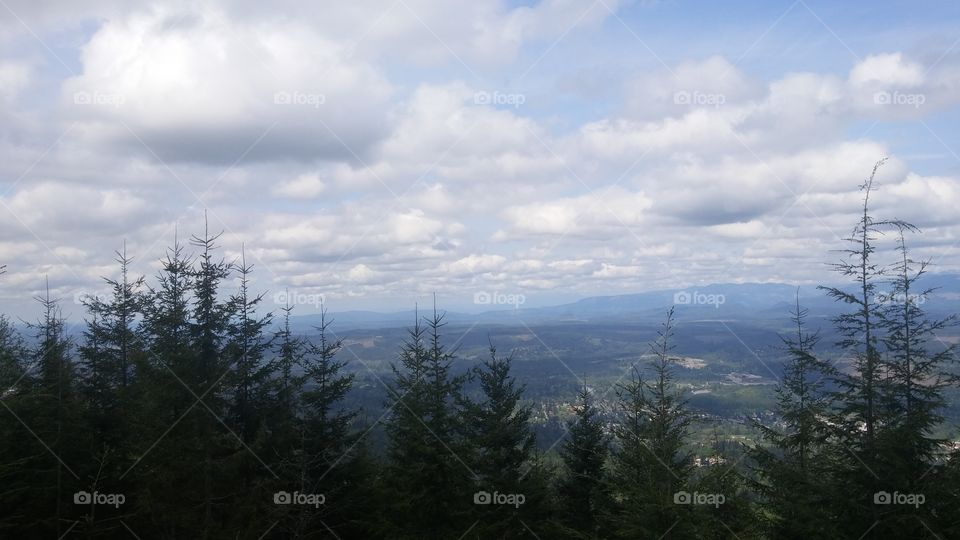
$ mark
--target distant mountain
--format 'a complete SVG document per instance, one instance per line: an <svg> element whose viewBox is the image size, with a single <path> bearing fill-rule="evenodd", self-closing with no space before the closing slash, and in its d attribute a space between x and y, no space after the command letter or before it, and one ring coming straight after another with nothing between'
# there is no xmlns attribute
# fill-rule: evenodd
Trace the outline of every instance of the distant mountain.
<svg viewBox="0 0 960 540"><path fill-rule="evenodd" d="M829 317L846 310L844 306L834 301L815 286L778 283L744 283L740 284L720 284L619 295L589 297L571 303L546 307L493 310L476 314L447 311L447 321L452 324L514 324L540 322L585 321L594 322L610 319L660 320L670 306L675 305L678 319L725 319L734 320L787 319L794 306L798 292L801 304L815 318ZM936 290L920 299L931 316L960 312L960 274L927 274L918 285ZM367 311L350 311L330 313L340 329L385 328L411 325L415 317L414 310L386 313ZM319 323L319 315L292 316L293 325L300 331ZM890 288L880 287L879 294L889 293ZM843 289L853 290L844 284Z"/></svg>

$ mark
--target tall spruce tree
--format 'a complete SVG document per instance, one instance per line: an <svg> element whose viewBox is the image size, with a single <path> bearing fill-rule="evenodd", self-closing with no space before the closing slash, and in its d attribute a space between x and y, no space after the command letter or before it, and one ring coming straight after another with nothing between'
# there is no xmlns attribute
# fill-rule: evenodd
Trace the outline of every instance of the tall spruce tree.
<svg viewBox="0 0 960 540"><path fill-rule="evenodd" d="M578 394L575 410L576 417L567 423L568 437L559 452L564 470L557 487L562 535L574 538L601 538L602 519L609 502L608 491L604 482L605 463L609 453L609 439L598 411L585 380Z"/></svg>
<svg viewBox="0 0 960 540"><path fill-rule="evenodd" d="M259 537L261 524L268 519L271 510L273 483L278 474L260 457L269 455L269 436L264 422L270 391L270 365L265 357L271 346L266 330L272 323L272 313L258 315L264 294L253 294L250 289L254 265L246 263L245 250L242 246L240 260L231 266L237 277L238 287L227 303L229 318L226 327L226 339L223 352L229 373L224 380L227 413L224 419L233 435L234 455L225 465L236 481L234 510L228 518L232 528L241 536Z"/></svg>
<svg viewBox="0 0 960 540"><path fill-rule="evenodd" d="M305 386L301 397L304 432L305 482L301 486L307 493L322 493L327 501L319 511L312 511L303 522L308 530L333 538L337 535L352 537L366 537L366 522L371 514L367 487L371 479L368 475L365 450L358 434L350 431L358 412L344 409L343 402L353 385L355 375L344 373L347 363L336 357L343 348L343 341L331 336L330 321L325 307L321 305L320 324L314 328L318 334L315 342L311 343L301 361L305 378Z"/></svg>
<svg viewBox="0 0 960 540"><path fill-rule="evenodd" d="M832 538L836 527L834 510L829 503L834 495L830 476L831 448L828 444L832 432L828 422L831 411L831 400L826 388L827 381L836 375L834 366L817 356L815 349L819 341L819 332L806 330L807 309L801 308L798 291L791 319L796 328L794 336L782 338L789 358L785 365L783 378L776 390L777 403L775 412L782 426L767 426L755 420L754 425L760 432L764 442L751 448L751 455L757 465L758 481L757 490L763 498L770 535L778 539Z"/></svg>
<svg viewBox="0 0 960 540"><path fill-rule="evenodd" d="M17 340L11 337L7 345L14 354L26 354L24 361L18 363L23 370L4 392L2 399L4 417L0 425L4 442L0 451L0 478L3 482L0 499L5 514L3 520L4 534L13 537L61 536L78 521L82 509L74 503L74 494L88 487L82 466L85 462L83 449L88 443L83 425L82 403L78 397L75 366L71 354L72 345L68 336L58 300L51 297L48 284L43 295L36 298L43 312L37 322L28 324L28 328L34 332L35 345L22 351Z"/></svg>
<svg viewBox="0 0 960 540"><path fill-rule="evenodd" d="M535 452L536 440L530 426L532 406L521 403L525 385L518 385L511 373L512 356L499 356L494 345L490 342L489 357L474 372L482 394L482 400L464 399L463 426L466 441L470 441L471 456L469 461L478 478L476 489L483 500L483 493L522 496L523 504L505 505L489 499L474 509L472 519L478 523L470 532L470 538L532 538L543 534L548 520L548 488L543 473L543 465Z"/></svg>
<svg viewBox="0 0 960 540"><path fill-rule="evenodd" d="M630 381L618 387L620 422L613 427L617 443L613 453L612 480L617 506L611 520L617 536L624 538L650 537L679 538L689 537L695 530L695 521L691 505L675 503L690 486L692 458L684 449L692 416L682 395L674 385L671 353L673 349L674 311L671 307L655 342L649 345L653 358L649 367L650 377L647 381L635 370Z"/></svg>
<svg viewBox="0 0 960 540"><path fill-rule="evenodd" d="M103 278L112 292L107 298L87 297L83 302L89 316L84 334L84 343L79 347L81 387L86 402L87 424L91 430L92 443L89 449L89 462L97 464L95 475L97 491L112 493L128 493L132 484L118 479L131 463L131 442L135 435L135 420L139 415L139 403L133 399L135 380L134 364L143 357L143 349L135 327L137 318L142 309L142 290L144 279L140 277L131 280L128 269L132 259L126 255L125 242L123 249L115 253L119 269L118 279ZM108 507L99 508L91 506L84 519L86 531L114 530L121 526L116 521L121 518L129 519L133 512L127 507L122 512Z"/></svg>
<svg viewBox="0 0 960 540"><path fill-rule="evenodd" d="M859 535L870 529L880 518L880 509L874 502L874 494L883 490L882 474L885 467L877 441L878 430L889 424L882 411L886 393L882 349L883 329L878 287L887 269L876 257L876 238L890 227L899 225L913 227L901 222L875 219L870 212L870 200L877 171L886 159L876 163L868 179L860 187L863 194L862 213L850 237L846 240L851 246L843 251L847 258L833 265L834 270L854 282L854 289L848 290L837 287L820 287L827 295L848 306L852 310L834 318L833 322L840 339L838 346L853 358L852 371L838 370L832 381L840 389L834 398L837 408L831 420L835 435L831 440L838 481L846 486L846 493L834 499L831 506L846 517L840 524L847 534Z"/></svg>
<svg viewBox="0 0 960 540"><path fill-rule="evenodd" d="M197 454L196 459L200 469L196 479L198 484L196 493L199 498L198 518L200 522L197 532L199 538L210 538L216 535L220 524L230 518L232 508L227 479L223 476L229 470L225 462L250 449L238 441L239 435L231 431L223 420L229 411L229 395L226 381L231 369L227 345L232 306L221 298L220 289L231 273L231 265L215 254L219 247L217 243L222 233L211 234L205 219L204 236L191 236L191 244L199 250L196 267L192 270L193 283L192 322L190 329L190 345L196 354L195 363L187 384L192 390L192 394L200 398L200 405L192 411L188 418Z"/></svg>
<svg viewBox="0 0 960 540"><path fill-rule="evenodd" d="M194 417L209 414L193 395L204 397L208 394L198 383L198 352L192 341L191 305L195 288L195 277L192 258L186 254L184 246L175 235L173 246L169 248L156 278L157 286L149 288L145 304L142 332L147 351L146 358L139 367L138 390L146 411L141 421L143 437L137 441L136 460L123 474L124 479L129 476L137 486L135 501L148 524L163 538L176 538L197 534L203 528L202 487L197 484L202 472L201 442Z"/></svg>
<svg viewBox="0 0 960 540"><path fill-rule="evenodd" d="M468 532L469 525L464 518L473 503L471 486L476 477L464 461L465 452L457 423L460 416L458 406L465 377L450 374L455 354L444 347L440 339L445 317L434 309L432 316L424 319L425 326L418 318L401 350L399 362L392 365L395 379L389 390L390 415L385 427L389 439L385 471L384 496L391 503L383 521L381 534L390 538L455 538Z"/></svg>
<svg viewBox="0 0 960 540"><path fill-rule="evenodd" d="M883 342L886 350L882 362L885 377L884 426L878 438L882 460L883 490L890 493L921 494L929 501L949 500L958 501L943 490L942 476L947 456L945 450L948 441L934 436L934 432L943 421L942 409L946 404L944 391L958 382L954 366L956 345L942 342L937 334L958 323L955 315L940 319L929 318L923 308L924 301L932 296L936 289L920 288L918 281L926 274L929 262L911 260L905 234L919 231L911 225L897 223L897 260L891 267L890 292L881 296L881 324L885 332ZM935 504L914 506L898 504L881 505L880 523L871 531L879 536L920 537L932 531L940 535L958 515L953 505L951 512Z"/></svg>

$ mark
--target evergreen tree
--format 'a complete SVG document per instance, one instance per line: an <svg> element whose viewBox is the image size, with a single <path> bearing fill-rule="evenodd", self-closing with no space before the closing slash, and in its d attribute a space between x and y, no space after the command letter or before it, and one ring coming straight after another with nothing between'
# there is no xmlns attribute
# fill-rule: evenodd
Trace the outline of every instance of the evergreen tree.
<svg viewBox="0 0 960 540"><path fill-rule="evenodd" d="M306 381L301 398L304 423L305 482L300 485L306 493L323 494L326 500L319 512L312 512L304 522L307 530L314 533L309 537L332 537L336 534L363 538L366 528L364 521L369 519L370 512L367 486L371 479L367 474L366 455L358 434L351 432L351 426L357 416L357 412L344 410L342 403L353 384L354 375L344 373L347 363L336 358L343 347L341 339L331 339L329 326L333 323L327 317L326 308L321 306L320 324L314 329L319 333L316 342L311 344L301 361Z"/></svg>
<svg viewBox="0 0 960 540"><path fill-rule="evenodd" d="M391 503L384 520L382 534L390 538L455 538L467 532L469 524L463 518L472 506L473 494L470 488L471 476L475 482L475 474L469 469L461 455L467 455L459 436L457 422L459 415L457 408L465 378L449 374L455 354L445 349L441 342L443 315L434 310L432 317L425 319L426 327L417 320L401 350L399 363L393 365L395 380L389 389L391 415L384 426L389 439L385 472L384 495Z"/></svg>
<svg viewBox="0 0 960 540"><path fill-rule="evenodd" d="M190 346L196 353L195 363L186 382L195 398L200 398L200 405L189 414L186 427L191 430L192 443L197 452L196 459L200 469L195 481L200 502L198 516L200 521L197 531L199 538L210 538L218 532L218 524L230 519L232 507L229 495L226 461L243 452L252 451L243 442L241 436L229 429L224 420L229 410L229 396L225 379L232 372L226 344L232 311L231 303L222 301L219 294L221 285L230 277L231 265L215 255L220 234L211 235L205 223L204 236L191 236L191 244L199 250L197 265L192 271L193 284L192 321L190 328Z"/></svg>
<svg viewBox="0 0 960 540"><path fill-rule="evenodd" d="M196 498L202 492L197 484L201 459L198 454L201 442L192 427L192 415L210 415L197 401L194 392L202 398L208 394L198 388L196 371L197 351L191 344L191 304L194 287L193 261L186 254L183 246L176 237L162 262L155 287L149 288L145 304L142 332L148 355L138 368L138 390L144 405L145 414L141 418L140 430L144 436L139 440L134 463L124 472L123 477L129 476L138 488L134 499L144 517L144 521L163 538L175 538L197 534L201 529L202 517L197 510L203 503Z"/></svg>
<svg viewBox="0 0 960 540"><path fill-rule="evenodd" d="M16 392L16 384L19 383L25 368L23 364L26 354L26 346L10 319L0 313L0 399Z"/></svg>
<svg viewBox="0 0 960 540"><path fill-rule="evenodd" d="M958 378L949 370L954 359L956 345L940 343L937 333L957 323L956 315L941 319L929 319L922 306L924 300L930 297L934 289L920 289L917 283L926 273L929 262L911 260L906 242L905 233L917 231L911 226L897 223L897 246L898 260L891 269L892 277L890 294L880 296L882 325L885 332L883 339L886 351L882 361L885 376L884 427L879 438L880 451L883 457L882 476L885 491L890 493L921 494L928 500L951 497L943 491L941 477L946 456L944 449L948 441L935 437L932 432L943 422L942 410L946 403L944 392L948 387L956 385ZM872 532L881 536L921 537L931 530L937 531L948 523L947 515L933 511L934 506L890 504L881 506L880 524ZM936 352L930 350L931 344L938 347Z"/></svg>
<svg viewBox="0 0 960 540"><path fill-rule="evenodd" d="M850 237L845 240L852 246L842 251L848 259L833 265L834 270L844 276L851 278L857 287L853 292L835 287L821 287L830 297L851 307L853 311L834 318L835 327L843 339L837 344L854 355L855 375L848 377L839 377L835 380L842 388L842 418L855 433L863 432L863 436L852 442L857 444L856 451L863 454L864 459L873 459L873 445L882 391L879 341L880 309L877 298L878 281L884 274L884 266L875 261L875 247L876 235L882 233L882 228L895 222L875 220L870 213L869 204L876 172L886 160L876 163L869 178L860 188L863 193L862 214Z"/></svg>
<svg viewBox="0 0 960 540"><path fill-rule="evenodd" d="M129 274L130 259L124 250L116 252L116 261L120 267L119 279L103 278L112 291L110 298L88 297L83 300L89 315L83 345L79 347L81 386L86 402L87 422L93 438L89 461L97 464L95 475L99 491L111 493L127 493L132 485L117 480L131 463L129 458L132 435L131 419L137 417L137 404L132 395L134 380L133 364L144 355L134 326L136 318L142 307L142 294L140 290L144 282L142 276L130 281ZM85 516L85 527L90 534L95 530L113 530L120 526L117 522L121 515L129 518L130 512L126 508L122 514L107 507L102 508L90 507L98 512L96 521L92 512Z"/></svg>
<svg viewBox="0 0 960 540"><path fill-rule="evenodd" d="M566 535L576 538L599 538L602 524L601 517L608 506L608 495L604 482L604 467L609 451L609 440L604 430L604 426L585 381L579 393L576 409L576 418L567 423L569 436L559 452L564 468L564 475L559 481L557 488L559 499L560 521Z"/></svg>
<svg viewBox="0 0 960 540"><path fill-rule="evenodd" d="M51 298L48 284L44 296L36 298L42 309L41 319L27 326L34 332L36 345L25 352L16 338L6 338L4 348L8 354L27 354L27 360L16 364L24 369L4 392L0 402L5 410L0 428L4 443L0 449L0 504L4 509L3 529L9 537L28 537L61 536L75 523L82 509L74 503L74 494L87 487L80 466L84 463L82 449L87 443L82 423L83 414L77 394L76 371L71 356L71 343L67 335L58 300Z"/></svg>
<svg viewBox="0 0 960 540"><path fill-rule="evenodd" d="M233 470L238 494L230 520L241 535L260 536L259 524L266 520L272 504L272 482L278 474L260 458L261 454L267 457L269 433L265 430L264 419L269 401L271 368L265 357L271 346L270 340L264 334L272 322L272 314L268 313L261 317L257 313L264 294L253 295L250 290L253 266L246 263L243 247L239 264L233 265L238 277L238 288L227 304L229 312L224 350L229 373L225 380L227 404L226 424L234 436L234 455L227 468Z"/></svg>
<svg viewBox="0 0 960 540"><path fill-rule="evenodd" d="M695 529L691 505L681 503L689 486L692 463L690 454L684 451L691 418L686 402L673 383L672 363L674 312L671 308L655 342L649 345L654 358L650 364L651 378L647 382L635 371L629 383L622 384L617 388L621 421L614 428L617 446L613 453L612 476L618 507L612 520L618 536L625 538L649 537L688 538Z"/></svg>
<svg viewBox="0 0 960 540"><path fill-rule="evenodd" d="M535 453L535 437L529 425L533 406L520 404L525 385L518 386L514 377L510 374L512 358L499 356L492 342L489 348L490 357L475 372L483 397L482 401L464 400L463 428L472 450L471 467L479 479L476 488L482 503L472 512L477 524L471 531L472 538L518 538L535 537L539 530L541 535L547 521L548 492L541 473L542 465ZM523 504L505 505L489 499L484 494L522 495Z"/></svg>
<svg viewBox="0 0 960 540"><path fill-rule="evenodd" d="M741 444L729 441L722 441L715 432L710 454L701 458L701 465L697 470L693 481L697 495L707 504L699 504L695 506L697 528L695 537L699 539L715 539L720 540L756 538L763 538L763 529L759 523L760 519L755 510L748 483L738 467L744 456L744 449Z"/></svg>
<svg viewBox="0 0 960 540"><path fill-rule="evenodd" d="M775 412L783 424L783 429L763 425L758 421L754 423L760 431L765 443L756 445L750 451L758 466L759 479L758 490L763 497L768 516L771 535L778 538L832 538L836 525L830 504L831 497L829 441L831 430L827 422L831 411L831 399L825 387L828 378L836 376L835 369L816 355L814 350L819 341L819 333L806 331L806 319L808 311L800 306L798 291L792 319L796 327L795 336L783 338L789 358L784 368L783 379L776 389L777 405Z"/></svg>
<svg viewBox="0 0 960 540"><path fill-rule="evenodd" d="M833 265L835 271L853 280L856 288L850 291L835 287L820 287L831 297L853 309L834 318L834 325L841 338L837 345L853 357L853 372L838 371L832 382L840 389L834 398L837 408L831 420L834 430L832 455L835 459L836 479L847 488L832 501L831 507L844 517L840 524L848 534L859 535L871 528L880 518L880 509L874 502L874 494L883 490L882 475L885 468L877 442L878 430L889 424L883 413L886 390L881 347L883 327L878 292L878 282L885 275L886 267L876 260L876 238L884 229L894 226L913 227L902 222L876 220L870 213L869 205L876 173L885 160L881 160L874 167L869 178L861 187L863 194L862 214L848 241L851 247L842 251L848 259Z"/></svg>

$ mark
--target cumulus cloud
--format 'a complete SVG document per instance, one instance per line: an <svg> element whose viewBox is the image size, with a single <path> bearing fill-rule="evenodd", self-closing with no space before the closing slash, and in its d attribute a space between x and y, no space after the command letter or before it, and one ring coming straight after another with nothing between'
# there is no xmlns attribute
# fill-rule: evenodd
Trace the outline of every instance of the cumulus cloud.
<svg viewBox="0 0 960 540"><path fill-rule="evenodd" d="M475 289L572 297L723 280L812 280L824 277L824 263L848 231L860 197L857 188L878 158L893 156L881 171L874 205L878 216L908 219L925 228L918 254L936 255L942 270L958 269L960 251L951 246L960 233L956 168L910 160L916 150L889 133L906 125L935 131L932 153L956 138L936 122L954 113L960 93L960 61L948 51L872 50L850 60L764 68L729 53L685 54L686 47L654 43L630 17L657 15L655 8L625 9L626 3L553 0L525 3L409 0L397 3L363 0L326 11L301 2L101 2L84 10L42 2L8 2L12 10L44 40L58 39L61 64L18 24L5 24L0 41L11 45L0 64L0 261L10 266L0 285L4 304L25 306L46 273L61 296L99 285L98 276L114 271L110 255L125 239L139 271L151 275L176 229L181 239L203 227L204 210L229 260L244 252L258 268L257 287L322 294L334 310L377 301L433 292L469 303ZM623 73L641 48L637 36L667 57L620 80L591 65L597 56L609 56ZM557 96L573 74L596 73L600 93Z"/></svg>
<svg viewBox="0 0 960 540"><path fill-rule="evenodd" d="M392 86L375 67L347 58L343 46L317 33L307 25L292 21L266 26L234 19L214 6L185 11L158 7L104 23L81 50L82 73L64 82L62 100L65 115L83 121L86 135L95 140L153 153L163 160L229 163L237 160L347 158L362 154L385 133L383 119Z"/></svg>

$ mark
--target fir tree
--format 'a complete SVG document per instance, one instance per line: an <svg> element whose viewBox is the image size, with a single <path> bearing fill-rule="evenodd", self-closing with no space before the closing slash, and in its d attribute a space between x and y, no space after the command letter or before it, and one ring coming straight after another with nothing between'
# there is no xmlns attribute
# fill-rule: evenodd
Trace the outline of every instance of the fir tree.
<svg viewBox="0 0 960 540"><path fill-rule="evenodd" d="M36 346L22 351L16 338L8 339L9 352L28 355L26 362L19 363L24 369L0 399L5 413L0 427L4 442L0 455L0 478L4 487L0 492L0 502L5 510L4 527L9 537L61 536L79 517L82 509L74 504L74 494L86 487L81 466L84 462L82 449L88 444L83 427L83 414L77 393L76 372L71 356L71 347L58 301L51 297L48 284L44 296L36 298L42 309L40 320L27 326L34 332Z"/></svg>
<svg viewBox="0 0 960 540"><path fill-rule="evenodd" d="M441 341L441 330L444 324L443 315L434 310L432 317L425 319L426 327L417 320L401 350L399 363L393 365L395 380L389 390L391 415L385 426L389 438L385 476L385 497L392 502L383 524L383 535L392 538L454 538L467 532L468 526L463 518L474 501L469 481L476 478L461 456L466 455L459 435L457 406L465 378L449 374L455 354L446 350Z"/></svg>
<svg viewBox="0 0 960 540"><path fill-rule="evenodd" d="M142 330L147 356L139 367L138 387L145 413L141 421L142 440L137 440L136 461L123 472L122 478L130 477L138 489L134 498L147 523L157 531L157 536L175 538L201 531L202 516L196 510L203 503L196 498L202 492L197 483L201 461L198 453L201 442L193 426L192 415L209 415L193 394L203 397L208 394L198 389L196 369L197 351L191 342L191 304L194 287L193 261L186 254L183 246L175 236L173 247L169 248L156 278L157 286L148 288Z"/></svg>
<svg viewBox="0 0 960 540"><path fill-rule="evenodd" d="M535 437L529 425L533 407L520 403L526 385L518 385L510 373L512 358L499 356L492 342L489 347L489 357L475 373L483 397L481 401L465 400L463 413L465 436L472 450L471 467L478 477L477 493L519 495L523 497L523 504L503 505L497 503L478 505L473 514L477 524L471 532L472 538L516 538L533 537L544 528L546 521L547 490L541 472L542 465L535 453Z"/></svg>
<svg viewBox="0 0 960 540"><path fill-rule="evenodd" d="M239 263L232 265L238 277L238 288L227 304L229 311L224 352L230 373L225 379L227 403L227 413L225 420L235 438L234 457L226 467L235 471L238 497L230 520L239 531L255 534L257 524L265 520L272 500L272 485L276 472L261 460L260 454L268 455L269 434L264 428L264 418L269 400L270 384L270 366L264 357L272 345L264 333L272 322L272 313L260 317L257 312L264 294L253 295L250 290L253 266L246 263L245 251L242 247Z"/></svg>
<svg viewBox="0 0 960 540"><path fill-rule="evenodd" d="M612 476L619 507L612 518L617 535L624 538L648 537L683 538L691 534L694 525L691 506L676 503L683 500L684 493L689 487L691 468L691 456L683 450L691 421L691 415L681 394L674 386L671 353L674 347L672 340L674 325L673 312L671 308L655 342L649 345L653 358L650 365L651 377L646 381L635 371L629 383L619 385L618 392L621 421L614 428L617 444L613 457Z"/></svg>
<svg viewBox="0 0 960 540"><path fill-rule="evenodd" d="M342 340L331 337L330 321L325 308L321 304L320 325L314 328L318 334L317 340L309 346L301 361L305 378L305 386L301 397L304 425L305 482L301 487L308 493L322 493L327 500L319 512L312 512L305 521L307 530L322 531L332 530L336 534L364 537L365 526L362 522L369 517L369 493L365 490L371 479L366 473L366 454L357 434L351 432L351 426L357 416L357 412L344 410L343 401L353 385L355 375L343 373L348 364L336 357L343 347Z"/></svg>
<svg viewBox="0 0 960 540"><path fill-rule="evenodd" d="M948 441L936 437L932 434L943 421L942 409L946 404L944 391L957 383L957 377L950 369L955 357L956 345L940 342L937 333L957 324L956 315L940 319L929 319L922 306L925 299L931 297L935 289L921 289L917 283L927 272L929 261L915 261L910 258L905 233L918 231L911 226L897 223L897 249L898 259L891 269L891 294L880 296L882 325L885 332L883 340L886 350L882 361L885 377L884 426L878 438L883 461L882 470L883 490L890 493L923 494L927 500L950 497L944 491L941 476L946 458L944 448ZM949 514L956 518L957 513L934 512L934 506L915 506L892 504L881 506L880 524L871 531L879 536L920 537L932 530L936 532L949 523ZM931 351L930 346L936 346L938 350Z"/></svg>
<svg viewBox="0 0 960 540"><path fill-rule="evenodd" d="M758 421L753 424L760 430L765 443L754 446L750 452L758 466L759 479L758 490L763 497L769 518L770 534L779 538L831 538L835 527L831 498L829 441L831 430L828 421L831 411L831 399L825 386L828 378L836 376L835 369L816 355L815 348L819 341L819 332L809 332L806 328L807 310L800 306L798 291L791 319L795 327L795 336L782 338L789 356L781 383L776 388L777 404L775 412L783 424L783 429L763 425Z"/></svg>
<svg viewBox="0 0 960 540"><path fill-rule="evenodd" d="M604 482L604 467L609 451L609 440L604 430L604 426L585 381L579 392L575 411L577 417L567 423L569 436L559 452L564 468L564 474L557 486L561 524L567 535L573 537L600 538L601 518L607 507L608 495Z"/></svg>
<svg viewBox="0 0 960 540"><path fill-rule="evenodd" d="M886 393L881 353L882 327L881 308L878 298L878 285L887 268L877 260L875 241L884 230L901 222L876 220L870 213L870 200L877 171L886 160L881 160L874 167L869 178L861 187L863 194L862 212L850 238L846 239L850 247L842 251L848 259L833 265L835 271L853 280L855 288L849 291L836 287L821 287L830 297L849 306L853 310L833 318L834 325L841 338L837 345L853 357L853 372L838 371L832 381L840 389L834 398L837 408L831 419L835 435L831 441L838 481L847 487L846 492L833 499L831 506L845 516L841 524L851 534L860 535L879 520L879 508L873 501L874 494L883 490L881 475L884 467L877 442L878 430L887 424L882 410Z"/></svg>

